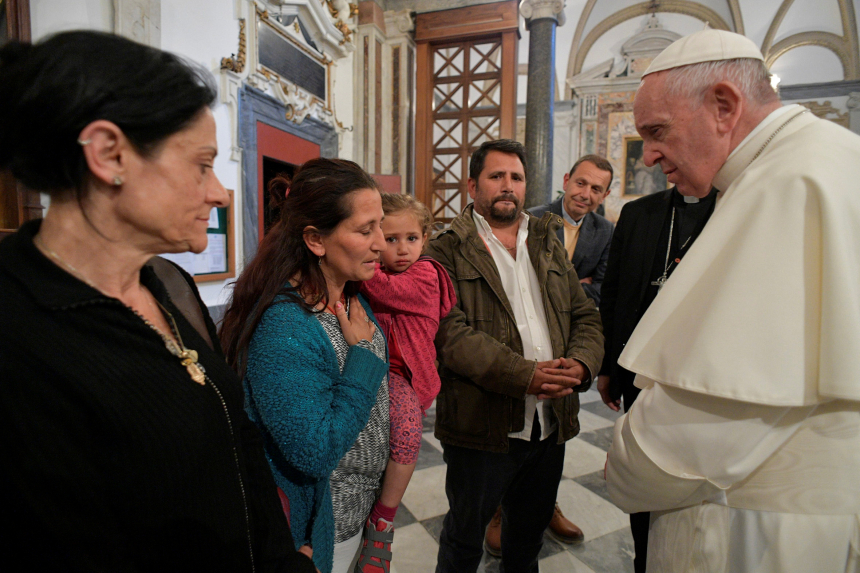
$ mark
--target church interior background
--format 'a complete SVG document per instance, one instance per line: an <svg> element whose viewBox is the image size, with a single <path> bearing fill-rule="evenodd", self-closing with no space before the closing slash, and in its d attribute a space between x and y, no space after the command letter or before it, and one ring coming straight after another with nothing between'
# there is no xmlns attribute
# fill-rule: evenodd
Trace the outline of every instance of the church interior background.
<svg viewBox="0 0 860 573"><path fill-rule="evenodd" d="M708 26L742 33L757 43L778 83L782 101L802 104L816 114L860 134L860 60L857 0L501 0L365 0L355 4L342 0L0 0L0 43L11 37L37 40L57 31L84 28L115 32L186 57L210 69L220 84L220 99L214 110L220 147L214 171L233 196L233 205L213 223L212 251L202 258L180 257L197 275L201 295L217 319L230 293L229 284L253 254L271 216L264 199L267 180L317 155L352 159L374 174L386 192L411 193L430 206L441 225L453 218L468 202L465 187L470 151L489 138L510 137L526 143L527 96L547 98L539 129L549 142L544 164L529 166L551 181L551 200L561 188L562 177L581 154L596 153L608 157L616 172L604 209L613 222L626 201L665 188L665 179L641 163L641 144L633 124L632 101L641 75L655 55L677 38ZM586 543L572 548L548 540L540 562L543 571L603 572L632 571L632 549L626 517L610 503L600 476L614 418L593 390L583 395L582 435L570 443L558 500L565 514L585 530ZM417 471L400 512L392 572L415 573L434 570L437 538L446 507L441 449L433 437L431 409ZM17 187L8 174L0 174L0 235L43 213L48 198ZM545 38L549 56L530 59L530 23L545 18L555 22L551 36ZM487 557L481 570L498 571L498 561ZM536 78L551 78L550 89L532 84Z"/></svg>

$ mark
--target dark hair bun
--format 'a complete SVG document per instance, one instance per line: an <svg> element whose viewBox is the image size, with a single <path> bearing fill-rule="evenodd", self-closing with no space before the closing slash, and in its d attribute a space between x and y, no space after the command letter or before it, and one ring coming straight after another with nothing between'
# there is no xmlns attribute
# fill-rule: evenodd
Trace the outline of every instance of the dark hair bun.
<svg viewBox="0 0 860 573"><path fill-rule="evenodd" d="M268 185L268 192L270 197L269 202L270 207L276 209L280 209L284 203L290 187L291 182L289 176L284 173L280 173L272 179L271 179Z"/></svg>
<svg viewBox="0 0 860 573"><path fill-rule="evenodd" d="M26 55L32 51L32 45L15 41L11 41L0 47L0 77L5 77L8 69L12 67L21 60L25 59ZM0 169L7 169L12 159L13 149L13 138L5 126L3 122L2 116L0 116Z"/></svg>
<svg viewBox="0 0 860 573"><path fill-rule="evenodd" d="M25 57L32 49L32 45L15 41L12 41L0 47L0 69L11 65Z"/></svg>

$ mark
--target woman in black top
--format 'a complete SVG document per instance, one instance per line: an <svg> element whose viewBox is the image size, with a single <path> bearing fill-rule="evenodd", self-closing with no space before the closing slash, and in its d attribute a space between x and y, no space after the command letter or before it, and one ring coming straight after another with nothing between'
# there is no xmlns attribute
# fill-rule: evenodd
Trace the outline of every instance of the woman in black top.
<svg viewBox="0 0 860 573"><path fill-rule="evenodd" d="M257 430L245 416L240 383L225 363L210 319L198 331L172 301L160 278L144 263L158 253L204 250L210 209L228 204L228 196L211 169L218 145L211 106L216 96L210 75L172 55L107 34L69 31L34 46L13 43L0 49L0 169L9 169L24 186L49 194L52 202L44 220L31 222L0 244L0 508L0 569L7 571L315 571L310 560L295 551ZM184 273L182 287L203 310L192 280Z"/></svg>

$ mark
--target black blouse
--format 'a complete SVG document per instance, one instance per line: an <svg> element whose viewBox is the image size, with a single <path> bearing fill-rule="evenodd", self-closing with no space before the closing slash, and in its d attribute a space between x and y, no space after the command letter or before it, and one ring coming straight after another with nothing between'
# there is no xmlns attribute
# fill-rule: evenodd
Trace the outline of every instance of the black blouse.
<svg viewBox="0 0 860 573"><path fill-rule="evenodd" d="M0 244L0 453L4 462L0 472L1 538L0 569L7 571L315 571L309 560L295 552L263 450L261 437L244 412L242 386L217 349L213 351L173 305L159 279L145 266L140 280L173 316L186 347L196 350L209 378L203 386L194 382L157 333L126 305L84 284L45 258L32 242L41 222L33 221ZM213 323L207 322L212 340L217 341Z"/></svg>

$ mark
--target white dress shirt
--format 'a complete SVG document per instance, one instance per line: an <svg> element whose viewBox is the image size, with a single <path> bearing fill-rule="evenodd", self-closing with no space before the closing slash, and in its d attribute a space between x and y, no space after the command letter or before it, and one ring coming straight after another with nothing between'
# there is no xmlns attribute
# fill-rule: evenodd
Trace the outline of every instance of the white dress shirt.
<svg viewBox="0 0 860 573"><path fill-rule="evenodd" d="M553 360L550 336L540 285L528 254L526 243L528 235L528 213L522 212L516 243L516 258L512 257L506 248L496 236L485 218L473 210L473 218L479 234L484 241L495 263L506 295L511 305L523 346L523 355L526 360L544 361ZM522 431L509 433L509 437L530 440L534 416L537 415L541 428L541 439L545 439L555 430L557 423L551 413L551 404L548 400L542 404L543 408L537 408L538 401L535 395L527 394L525 400L525 425Z"/></svg>

